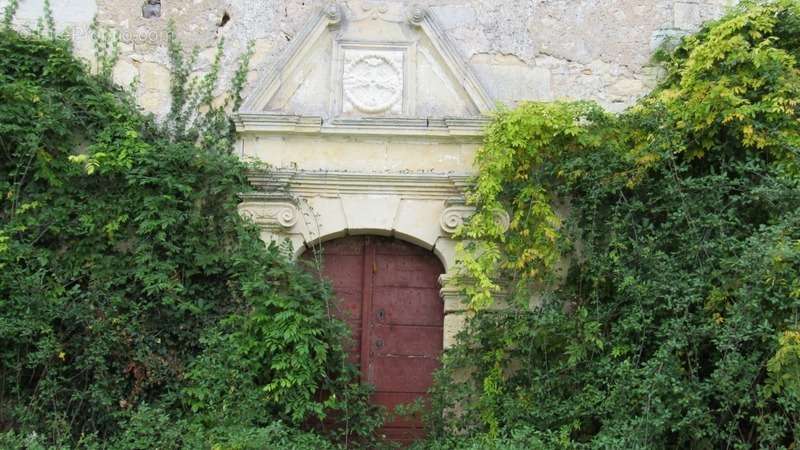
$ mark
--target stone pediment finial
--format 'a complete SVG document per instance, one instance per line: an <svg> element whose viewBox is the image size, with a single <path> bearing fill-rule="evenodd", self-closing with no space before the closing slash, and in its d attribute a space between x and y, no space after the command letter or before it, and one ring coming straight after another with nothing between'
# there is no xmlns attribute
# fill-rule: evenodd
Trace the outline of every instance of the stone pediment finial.
<svg viewBox="0 0 800 450"><path fill-rule="evenodd" d="M422 7L418 5L415 5L411 7L408 20L413 25L417 26L421 26L428 12Z"/></svg>
<svg viewBox="0 0 800 450"><path fill-rule="evenodd" d="M328 21L328 26L334 26L338 25L342 17L341 10L338 4L333 2L326 6L324 10L324 14Z"/></svg>
<svg viewBox="0 0 800 450"><path fill-rule="evenodd" d="M259 81L239 112L236 126L240 132L367 134L390 134L452 136L479 136L494 105L476 76L449 39L432 12L418 5L407 8L397 4L349 2L345 4L333 2L321 9Z"/></svg>

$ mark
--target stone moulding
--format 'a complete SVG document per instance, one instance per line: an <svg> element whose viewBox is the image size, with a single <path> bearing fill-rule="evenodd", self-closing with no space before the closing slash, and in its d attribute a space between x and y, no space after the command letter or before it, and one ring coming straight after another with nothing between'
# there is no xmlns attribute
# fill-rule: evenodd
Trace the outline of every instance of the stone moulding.
<svg viewBox="0 0 800 450"><path fill-rule="evenodd" d="M450 203L462 197L469 181L466 175L418 173L406 174L381 173L309 172L287 171L253 172L248 176L256 190L241 195L240 211L261 227L263 240L290 240L298 255L305 250L327 240L347 235L366 234L393 236L431 250L442 260L447 271L455 264L455 243L441 227L442 216Z"/></svg>
<svg viewBox="0 0 800 450"><path fill-rule="evenodd" d="M237 131L241 134L309 134L354 135L405 136L420 136L470 138L470 142L480 142L489 118L466 118L450 117L431 119L425 118L381 117L352 119L338 118L326 123L321 116L307 116L255 113L238 113L234 118Z"/></svg>
<svg viewBox="0 0 800 450"><path fill-rule="evenodd" d="M454 174L405 173L358 173L323 171L276 171L272 172L249 172L248 178L257 191L241 195L245 199L259 198L265 201L283 200L288 193L295 197L318 196L338 197L342 195L399 195L406 199L421 199L440 200L446 202L462 196L468 185L469 176ZM275 197L274 192L281 192L281 196Z"/></svg>
<svg viewBox="0 0 800 450"><path fill-rule="evenodd" d="M488 115L494 108L493 102L475 74L466 63L433 14L428 10L416 4L411 9L409 16L409 23L421 29L427 36L453 73L457 75L463 86L479 110L481 114Z"/></svg>
<svg viewBox="0 0 800 450"><path fill-rule="evenodd" d="M329 29L338 26L342 18L341 7L335 3L331 3L325 8L319 11L311 21L304 27L258 84L256 89L242 104L241 111L259 111L279 89L284 79L296 69L298 65L311 49L314 43Z"/></svg>

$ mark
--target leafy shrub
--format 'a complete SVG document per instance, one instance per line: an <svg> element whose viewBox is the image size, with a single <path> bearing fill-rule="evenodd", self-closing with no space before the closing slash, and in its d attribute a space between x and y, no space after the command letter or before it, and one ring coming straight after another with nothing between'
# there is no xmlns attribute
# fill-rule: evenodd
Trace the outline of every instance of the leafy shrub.
<svg viewBox="0 0 800 450"><path fill-rule="evenodd" d="M522 427L504 430L502 434L492 434L480 433L468 436L458 435L446 435L424 441L411 446L411 449L440 450L550 450L569 448L569 434L562 432L544 432L523 426Z"/></svg>
<svg viewBox="0 0 800 450"><path fill-rule="evenodd" d="M380 418L367 403L368 390L360 385L341 345L347 326L328 316L331 289L292 263L280 247L263 245L257 228L237 214L238 194L248 189L245 173L248 167L230 153L235 135L223 109L209 106L221 59L198 85L178 76L173 81L173 113L160 125L140 112L128 94L112 86L105 73L93 77L64 39L20 34L6 27L0 33L0 434L4 447L201 448L262 448L292 442L295 448L328 448L341 441L367 443ZM186 74L193 59L185 56L173 37L170 48L175 73ZM241 87L247 68L243 61L233 85ZM240 100L236 91L228 100L235 104Z"/></svg>
<svg viewBox="0 0 800 450"><path fill-rule="evenodd" d="M465 268L474 315L458 347L448 355L437 385L438 409L432 420L441 443L451 435L465 436L457 442L506 442L512 430L526 429L549 440L549 448L796 448L800 442L800 338L800 196L798 99L800 95L800 3L783 1L747 2L664 55L667 75L658 89L622 115L610 115L592 103L533 103L499 113L478 156L479 174L470 199L480 210L460 234L475 241L464 246ZM502 285L512 309L487 313L484 307L498 297ZM494 219L497 207L511 211L511 229L505 235Z"/></svg>

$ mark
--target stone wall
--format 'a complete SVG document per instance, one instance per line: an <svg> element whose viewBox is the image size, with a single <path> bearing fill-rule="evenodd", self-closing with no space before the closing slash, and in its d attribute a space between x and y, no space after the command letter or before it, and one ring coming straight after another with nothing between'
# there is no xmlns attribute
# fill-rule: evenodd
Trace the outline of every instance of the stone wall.
<svg viewBox="0 0 800 450"><path fill-rule="evenodd" d="M720 16L729 0L421 0L416 2L428 7L438 18L455 44L495 100L511 105L522 100L593 99L612 111L622 110L651 88L658 74L650 62L651 53L664 40L696 29L703 21ZM102 24L118 31L122 40L120 60L114 72L117 82L128 86L137 79L136 91L142 107L161 115L168 109L168 76L165 30L168 19L175 21L181 41L187 46L199 48L198 74L209 67L218 39L225 38L227 51L224 80L230 80L236 60L251 39L256 44L250 81L254 82L273 63L324 0L161 0L161 17L145 19L141 11L145 0L51 0L59 29L71 28L78 52L89 59L92 53L89 26L95 15ZM31 26L41 14L43 0L23 0L16 23ZM354 7L373 1L351 0L346 2ZM412 3L396 0L390 0L385 3ZM0 7L4 7L9 0L0 0Z"/></svg>

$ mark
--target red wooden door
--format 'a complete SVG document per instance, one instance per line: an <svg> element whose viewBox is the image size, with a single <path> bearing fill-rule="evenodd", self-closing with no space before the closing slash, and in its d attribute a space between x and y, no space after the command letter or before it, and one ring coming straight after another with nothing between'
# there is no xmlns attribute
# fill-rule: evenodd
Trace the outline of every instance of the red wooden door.
<svg viewBox="0 0 800 450"><path fill-rule="evenodd" d="M329 242L323 245L323 275L330 280L339 300L337 315L348 323L353 331L354 343L351 353L352 360L360 365L362 380L375 386L373 402L385 406L391 413L397 405L410 403L425 396L432 383L432 374L438 368L442 350L443 328L443 303L439 294L438 276L443 272L442 263L429 251L395 239L370 236L353 236ZM424 436L421 421L407 418L387 422L381 431L390 441L409 442Z"/></svg>

